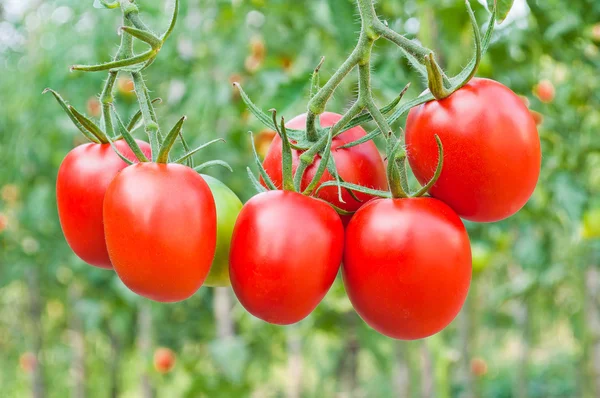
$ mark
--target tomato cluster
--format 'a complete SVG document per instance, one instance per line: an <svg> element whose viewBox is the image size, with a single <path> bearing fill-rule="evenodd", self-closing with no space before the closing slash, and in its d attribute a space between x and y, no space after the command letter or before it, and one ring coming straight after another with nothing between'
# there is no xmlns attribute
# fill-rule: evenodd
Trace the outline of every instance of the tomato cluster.
<svg viewBox="0 0 600 398"><path fill-rule="evenodd" d="M189 167L179 164L166 164L150 162L136 163L129 166L106 144L89 143L76 148L67 155L60 167L57 180L57 197L59 217L67 241L75 253L86 262L97 267L114 269L125 285L142 296L161 302L181 301L193 295L203 283L213 286L228 286L228 255L233 223L241 208L241 202L227 186L210 176L202 176ZM120 140L114 143L119 152L133 162L137 160L125 142ZM140 148L149 157L151 152L148 143L137 141Z"/></svg>
<svg viewBox="0 0 600 398"><path fill-rule="evenodd" d="M499 221L517 212L530 197L539 177L541 157L538 133L530 112L517 95L500 83L485 79L475 79L444 100L434 100L410 111L406 131L406 147L408 159L419 181L425 183L433 177L440 159L435 136L443 143L443 169L430 190L431 197L397 198L377 198L365 193L351 196L347 191L338 196L334 185L328 185L311 198L289 191L272 191L258 195L244 206L236 223L231 244L230 272L233 289L244 307L255 316L273 324L288 324L300 321L314 309L330 287L340 266L346 291L357 313L372 327L381 333L394 338L411 340L430 336L445 328L458 314L467 296L473 271L470 241L461 218L482 222ZM364 130L355 127L334 138L331 148L340 175L346 182L374 189L387 189L386 164L371 141L345 149L339 146L365 136ZM264 169L278 189L283 185L283 138L276 134L264 160ZM305 188L314 177L322 160L318 155L302 177L301 189ZM341 118L338 114L324 113L320 120L322 128L332 126ZM343 210L355 212L353 216L341 215L342 224L325 202ZM292 170L296 171L303 149L291 149ZM288 128L302 128L307 116L301 115L287 123ZM325 171L318 183L323 184L335 178Z"/></svg>
<svg viewBox="0 0 600 398"><path fill-rule="evenodd" d="M341 267L344 285L355 310L369 325L385 335L400 339L419 339L439 332L455 318L465 301L471 281L472 262L469 238L460 217L475 221L497 221L516 213L525 203L535 187L539 175L541 155L536 127L529 111L517 95L497 82L476 78L446 99L432 101L411 110L407 120L406 137L408 159L420 183L431 179L439 159L435 135L443 142L443 167L438 179L430 188L431 197L383 198L346 189L340 194L335 186L326 185L311 196L284 189L285 147L282 135L274 135L262 166L277 189L259 194L243 205L225 184L181 164L139 162L123 140L113 143L123 156L136 163L128 166L107 144L84 144L68 154L60 168L57 183L58 208L63 231L74 252L85 261L101 268L113 268L126 286L142 296L161 302L176 302L192 296L204 283L209 286L231 286L243 306L253 315L273 324L285 325L297 322L309 315L326 295ZM386 163L372 141L347 148L339 148L366 135L363 129L355 126L334 138L329 149L340 177L346 182L376 190L388 190ZM321 153L305 171L300 187L302 191L317 177L319 186L335 179L326 169L319 176ZM292 175L297 169L304 150L289 148ZM321 127L332 127L342 116L326 112L320 119ZM287 123L288 128L303 128L307 115L301 115ZM150 145L140 141L139 148L150 158ZM498 100L503 106L489 106ZM343 210L343 215L337 215L335 208Z"/></svg>
<svg viewBox="0 0 600 398"><path fill-rule="evenodd" d="M275 130L262 164L256 153L265 151L267 133L253 143L261 181L249 174L259 193L244 205L224 183L198 172L209 165L225 163L217 160L194 167L191 156L208 144L190 151L181 132L185 116L163 138L141 71L151 64L175 25L178 1L166 33L158 37L137 20L137 7L131 3L122 15L137 27L122 26L121 45L114 61L97 65L73 65L72 70L92 71L107 70L109 75L99 101L88 103L89 112L103 121L99 126L67 104L57 93L49 89L78 128L93 142L73 149L61 164L57 181L58 212L67 243L81 259L96 267L113 269L129 290L158 302L177 302L191 297L201 286L231 286L241 304L254 316L277 325L295 324L309 315L326 295L340 271L349 298L357 313L374 329L392 338L411 340L434 335L452 322L465 302L471 282L473 263L470 241L462 219L478 222L493 222L508 218L524 206L535 188L540 173L541 153L535 119L522 100L508 88L490 79L471 79L492 35L495 10L483 40L468 2L477 51L470 67L453 79L442 74L430 50L406 42L362 6L363 31L357 48L325 87L319 88L318 66L312 76L309 112L279 125L274 110L271 119L253 104L236 82L241 98L267 127ZM370 55L375 36L386 38L404 48L406 55L423 64L430 90L413 102L406 123L405 143L396 139L384 114L392 112L402 97L380 111L374 104L370 87ZM359 97L344 116L322 111L342 78L355 66L359 66ZM137 96L141 111L125 126L111 103L115 83L123 95ZM163 349L154 357L158 371L167 373L176 361L171 350ZM260 65L266 49L260 38L252 44L252 69ZM551 102L555 93L551 82L541 82L535 94L544 102ZM411 196L406 175L406 160L423 187ZM141 117L151 144L135 140L131 135ZM584 236L597 236L597 213L585 219ZM385 160L371 139L384 132L387 143ZM170 152L178 138L187 153L171 163ZM133 37L146 43L152 49L136 56L132 45ZM475 250L475 272L485 268L485 249ZM359 125L373 118L379 130L368 134ZM378 32L364 33L365 25Z"/></svg>

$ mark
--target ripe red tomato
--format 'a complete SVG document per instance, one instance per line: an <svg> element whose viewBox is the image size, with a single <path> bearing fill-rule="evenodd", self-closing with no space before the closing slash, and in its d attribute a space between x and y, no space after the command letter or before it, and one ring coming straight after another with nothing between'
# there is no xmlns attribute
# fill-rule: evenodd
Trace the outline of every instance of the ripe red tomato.
<svg viewBox="0 0 600 398"><path fill-rule="evenodd" d="M31 352L24 352L19 358L19 364L21 368L26 374L30 374L34 371L37 366L37 357Z"/></svg>
<svg viewBox="0 0 600 398"><path fill-rule="evenodd" d="M177 164L140 163L127 168L117 175L107 190L104 205L104 220L106 241L111 260L116 272L126 286L139 295L161 302L174 302L183 300L191 296L200 288L208 273L215 253L216 241L216 212L215 203L209 187L202 177L189 167Z"/></svg>
<svg viewBox="0 0 600 398"><path fill-rule="evenodd" d="M63 232L68 243L77 256L87 263L102 268L112 269L106 246L103 223L103 212L102 208L106 189L118 172L128 165L118 157L109 144L101 144L89 143L78 146L68 153L60 166L57 179L56 192L59 217ZM123 155L132 161L136 161L135 156L124 140L117 140L115 145ZM152 153L150 147L146 142L136 141L147 157Z"/></svg>
<svg viewBox="0 0 600 398"><path fill-rule="evenodd" d="M555 96L555 90L554 86L552 82L548 80L542 80L534 87L534 91L535 95L539 98L541 102L546 103L550 103L554 100Z"/></svg>
<svg viewBox="0 0 600 398"><path fill-rule="evenodd" d="M472 359L470 363L471 369L471 373L477 377L481 377L485 376L488 372L488 367L487 363L484 359L477 357Z"/></svg>
<svg viewBox="0 0 600 398"><path fill-rule="evenodd" d="M434 136L439 135L444 147L444 164L440 178L430 191L431 195L445 202L462 217L471 221L486 222L499 221L512 215L523 207L533 192L540 174L541 158L540 141L535 122L530 112L517 95L500 83L486 79L473 79L467 85L443 100L429 102L413 109L409 113L406 128L406 138L408 157L412 169L419 182L424 184L433 176L438 160L438 150Z"/></svg>
<svg viewBox="0 0 600 398"><path fill-rule="evenodd" d="M331 151L335 161L338 172L344 181L376 189L387 190L387 184L386 169L381 156L375 144L371 141L346 149L335 149L342 145L356 140L367 134L361 127L354 127L341 134L333 139ZM277 134L273 139L263 163L265 169L277 187L282 187L282 146L281 139ZM363 202L356 201L346 190L342 190L342 197L345 203L339 202L337 187L327 187L318 192L318 197L338 207L348 211L355 211L368 200L372 198L372 196L356 192L356 196ZM307 187L317 171L321 158L317 156L313 164L307 168L302 181L302 190ZM334 113L326 112L320 116L321 127L328 127L334 125L342 116ZM306 113L289 121L286 126L293 129L305 129ZM292 149L293 157L293 169L295 173L301 152ZM335 179L329 172L325 171L320 181L321 183ZM351 217L342 217L346 224Z"/></svg>
<svg viewBox="0 0 600 398"><path fill-rule="evenodd" d="M369 202L355 213L346 230L346 240L342 270L345 288L355 309L365 322L380 333L393 338L407 340L419 339L435 334L447 326L457 315L466 299L471 279L471 256L469 240L465 227L455 212L441 201L431 198L413 198L409 199L380 199Z"/></svg>
<svg viewBox="0 0 600 398"><path fill-rule="evenodd" d="M172 350L168 348L161 347L156 349L153 360L155 369L160 373L163 374L169 373L173 368L175 364L176 360L175 354Z"/></svg>
<svg viewBox="0 0 600 398"><path fill-rule="evenodd" d="M271 191L255 196L242 208L235 225L231 243L230 262L230 276L233 289L241 304L253 315L270 323L284 325L298 322L310 314L323 298L333 283L339 268L342 257L344 234L343 226L337 213L324 201L287 191Z"/></svg>

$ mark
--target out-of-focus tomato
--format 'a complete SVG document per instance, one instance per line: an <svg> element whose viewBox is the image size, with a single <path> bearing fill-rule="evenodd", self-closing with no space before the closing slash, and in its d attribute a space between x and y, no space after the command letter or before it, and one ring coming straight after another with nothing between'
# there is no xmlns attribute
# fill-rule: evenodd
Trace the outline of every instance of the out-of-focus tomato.
<svg viewBox="0 0 600 398"><path fill-rule="evenodd" d="M175 353L171 349L163 347L161 347L155 350L153 361L156 371L162 374L168 373L172 370L175 365L176 359Z"/></svg>
<svg viewBox="0 0 600 398"><path fill-rule="evenodd" d="M534 94L544 103L550 103L554 100L555 96L555 90L554 86L552 82L548 80L541 80L534 88Z"/></svg>

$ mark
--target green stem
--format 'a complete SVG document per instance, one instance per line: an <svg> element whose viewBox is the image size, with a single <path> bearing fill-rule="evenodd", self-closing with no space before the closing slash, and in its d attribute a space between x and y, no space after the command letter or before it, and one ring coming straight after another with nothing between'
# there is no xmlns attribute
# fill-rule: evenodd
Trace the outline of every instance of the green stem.
<svg viewBox="0 0 600 398"><path fill-rule="evenodd" d="M108 136L114 137L114 129L112 117L111 106L114 100L113 95L113 90L117 75L117 72L111 71L108 76L103 88L100 98L101 106L101 117L103 121L105 131Z"/></svg>
<svg viewBox="0 0 600 398"><path fill-rule="evenodd" d="M138 71L131 74L133 79L135 92L139 102L143 123L151 145L153 161L156 161L161 143L161 138L159 125L158 125L152 102L149 96L148 91L142 76Z"/></svg>
<svg viewBox="0 0 600 398"><path fill-rule="evenodd" d="M316 120L318 114L309 111L307 114L306 129L306 137L309 142L314 142L318 140L319 136L318 137L317 124Z"/></svg>
<svg viewBox="0 0 600 398"><path fill-rule="evenodd" d="M106 134L113 138L114 135L114 130L111 107L114 100L113 91L114 93L114 86L118 73L115 71L109 71L108 77L101 92L100 101L102 106L101 111L102 112L101 117L103 121ZM117 53L114 58L113 61L121 60L133 57L133 39L130 35L122 34L121 37L121 41ZM123 22L126 27L129 23L125 17L123 17Z"/></svg>

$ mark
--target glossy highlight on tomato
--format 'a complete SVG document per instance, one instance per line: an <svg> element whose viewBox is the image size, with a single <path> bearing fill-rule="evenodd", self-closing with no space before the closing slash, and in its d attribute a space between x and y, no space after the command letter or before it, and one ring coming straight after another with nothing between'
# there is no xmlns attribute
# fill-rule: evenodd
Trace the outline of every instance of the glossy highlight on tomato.
<svg viewBox="0 0 600 398"><path fill-rule="evenodd" d="M411 168L420 183L425 184L433 176L438 160L438 152L435 135L439 136L444 148L444 162L441 176L430 191L431 195L445 202L463 218L471 221L490 222L502 220L514 214L523 207L533 193L539 177L541 165L540 141L535 122L530 112L520 98L508 88L492 80L476 78L444 100L429 102L413 109L409 113L406 126L407 153Z"/></svg>
<svg viewBox="0 0 600 398"><path fill-rule="evenodd" d="M103 223L103 202L107 188L119 171L128 166L114 151L109 144L88 143L79 146L70 151L64 159L59 169L56 186L58 213L62 229L68 244L78 257L89 264L100 268L113 269L106 246ZM132 161L137 161L136 157L124 140L118 140L114 144L125 157ZM149 144L141 141L136 141L147 157L151 157L151 150Z"/></svg>
<svg viewBox="0 0 600 398"><path fill-rule="evenodd" d="M356 213L347 227L342 274L347 293L356 311L366 323L379 332L394 339L411 340L428 337L442 330L455 318L465 301L469 288L472 274L470 243L466 230L461 220L452 209L439 200L431 198L413 198L409 199L376 199L366 204Z"/></svg>
<svg viewBox="0 0 600 398"><path fill-rule="evenodd" d="M177 164L140 163L126 168L115 178L107 190L104 205L104 221L107 247L116 272L126 286L139 295L161 302L174 302L186 299L195 293L206 279L215 253L217 228L215 203L209 187L205 180L191 168Z"/></svg>
<svg viewBox="0 0 600 398"><path fill-rule="evenodd" d="M375 144L371 141L350 148L338 149L342 145L357 140L366 135L365 129L358 126L344 132L333 139L331 152L335 161L336 167L340 176L344 181L375 189L388 190L385 165ZM346 190L342 190L343 203L339 200L337 187L325 187L318 192L318 197L342 209L349 211L355 211L365 202L372 198L372 196L357 192L356 196L360 201L355 200ZM263 163L265 169L277 187L281 189L282 181L282 145L280 136L275 135ZM320 158L318 155L312 165L307 168L302 181L302 189L306 188L315 175L320 163ZM328 111L320 115L320 123L323 128L333 126L342 116ZM290 129L305 129L306 119L306 113L292 119L285 125ZM293 159L293 172L297 169L301 152L292 149ZM333 176L326 170L320 180L321 183L333 180ZM349 221L350 217L343 217L345 222Z"/></svg>
<svg viewBox="0 0 600 398"><path fill-rule="evenodd" d="M327 293L334 281L342 260L344 233L342 222L336 212L324 201L288 191L269 191L256 196L246 203L239 215L233 233L230 256L230 276L233 289L240 302L248 312L269 323L281 325L296 323L310 314Z"/></svg>

